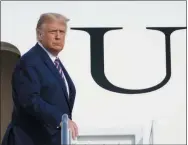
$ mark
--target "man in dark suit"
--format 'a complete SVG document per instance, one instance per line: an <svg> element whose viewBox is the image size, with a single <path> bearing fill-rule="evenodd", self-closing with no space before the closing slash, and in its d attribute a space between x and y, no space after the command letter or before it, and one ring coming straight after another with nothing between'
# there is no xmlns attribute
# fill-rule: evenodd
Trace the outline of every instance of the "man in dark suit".
<svg viewBox="0 0 188 145"><path fill-rule="evenodd" d="M78 128L76 124L72 119L72 112L74 104L76 91L73 83L68 73L62 63L58 57L59 52L63 49L64 45L65 37L67 29L67 23L68 19L64 16L60 14L54 13L45 13L40 16L36 29L38 42L35 46L31 48L28 52L23 55L17 64L13 73L12 78L12 94L14 103L14 107L12 115L12 120L6 131L5 135L3 139L2 145L61 145L61 119L63 114L68 114L69 118L69 127L72 133L73 140L78 134Z"/></svg>

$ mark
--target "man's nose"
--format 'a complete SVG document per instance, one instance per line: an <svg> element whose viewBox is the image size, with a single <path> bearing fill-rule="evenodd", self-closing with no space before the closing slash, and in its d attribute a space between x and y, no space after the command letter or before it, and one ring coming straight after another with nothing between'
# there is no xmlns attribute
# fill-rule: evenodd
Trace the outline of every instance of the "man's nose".
<svg viewBox="0 0 188 145"><path fill-rule="evenodd" d="M60 39L60 33L61 32L57 31L55 37L55 39Z"/></svg>

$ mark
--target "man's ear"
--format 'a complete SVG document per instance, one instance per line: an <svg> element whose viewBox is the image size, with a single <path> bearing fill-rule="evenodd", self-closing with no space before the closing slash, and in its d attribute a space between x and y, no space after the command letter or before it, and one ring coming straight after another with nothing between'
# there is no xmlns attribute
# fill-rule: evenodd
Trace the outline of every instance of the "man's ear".
<svg viewBox="0 0 188 145"><path fill-rule="evenodd" d="M37 30L37 34L38 40L41 40L42 38L42 34L40 30Z"/></svg>

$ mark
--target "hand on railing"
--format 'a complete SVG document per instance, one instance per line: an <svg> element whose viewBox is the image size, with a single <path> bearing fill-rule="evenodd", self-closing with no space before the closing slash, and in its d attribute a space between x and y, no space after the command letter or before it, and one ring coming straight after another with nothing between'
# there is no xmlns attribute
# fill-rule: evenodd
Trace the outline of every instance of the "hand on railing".
<svg viewBox="0 0 188 145"><path fill-rule="evenodd" d="M75 140L78 135L78 128L75 122L69 119L68 126L69 124L69 129L71 133L73 141L74 140Z"/></svg>

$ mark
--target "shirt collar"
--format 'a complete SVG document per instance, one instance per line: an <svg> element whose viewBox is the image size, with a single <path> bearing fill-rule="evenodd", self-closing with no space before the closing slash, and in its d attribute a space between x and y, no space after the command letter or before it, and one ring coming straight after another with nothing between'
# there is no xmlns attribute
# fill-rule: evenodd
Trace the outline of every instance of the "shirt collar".
<svg viewBox="0 0 188 145"><path fill-rule="evenodd" d="M55 56L51 53L45 48L44 47L39 41L38 43L48 55L53 62L54 62L57 57L58 59L58 56Z"/></svg>

